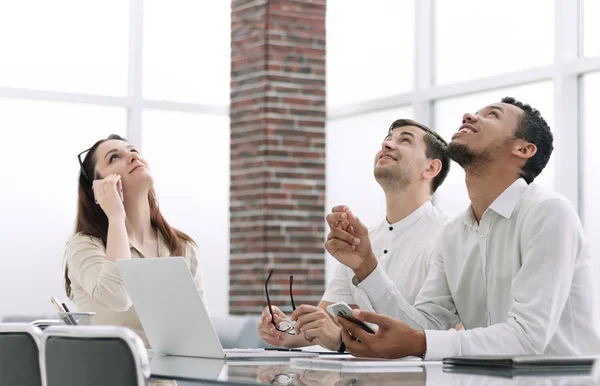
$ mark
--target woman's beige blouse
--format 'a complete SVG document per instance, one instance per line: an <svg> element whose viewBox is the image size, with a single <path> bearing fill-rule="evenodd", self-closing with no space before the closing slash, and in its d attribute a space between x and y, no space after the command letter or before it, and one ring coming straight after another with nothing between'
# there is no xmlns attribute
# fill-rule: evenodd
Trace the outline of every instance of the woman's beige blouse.
<svg viewBox="0 0 600 386"><path fill-rule="evenodd" d="M105 258L106 249L99 238L79 234L75 234L68 241L66 247L66 256L68 268L68 275L71 282L71 298L79 312L96 312L93 323L97 325L114 325L128 327L140 335L147 347L150 346L139 319L128 295L126 288L115 263ZM197 248L193 244L182 241L185 248L185 257L199 293L205 305L207 305L201 271L198 266ZM170 252L159 232L158 239L158 251L159 257L170 257ZM131 258L144 258L142 251L130 242Z"/></svg>

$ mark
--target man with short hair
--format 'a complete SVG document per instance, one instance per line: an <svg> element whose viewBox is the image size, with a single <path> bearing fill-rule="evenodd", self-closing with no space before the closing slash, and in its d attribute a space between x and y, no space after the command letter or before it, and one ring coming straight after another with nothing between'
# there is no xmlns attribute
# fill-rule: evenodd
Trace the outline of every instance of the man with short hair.
<svg viewBox="0 0 600 386"><path fill-rule="evenodd" d="M347 219L351 230L332 229L325 247L338 260L353 269L360 281L359 285L381 316L370 312L353 312L358 319L380 325L375 335L366 333L347 321L338 319L343 328L342 337L349 351L354 355L393 358L418 355L433 360L463 355L591 355L600 353L600 324L588 245L576 211L563 196L532 183L546 165L553 149L553 136L546 122L536 109L507 96L500 102L484 107L475 114L465 113L462 123L449 146L450 156L466 171L466 183L471 203L468 209L450 223L440 238L426 281L413 307L400 288L386 277L371 248L367 230L350 211L339 208L327 217L329 222ZM465 331L450 330L459 320L464 324Z"/></svg>
<svg viewBox="0 0 600 386"><path fill-rule="evenodd" d="M420 123L405 118L393 122L375 158L374 175L386 196L386 218L378 225L370 230L373 243L373 249L384 275L406 293L409 302L413 302L427 275L429 259L438 237L450 217L431 205L431 196L448 175L450 161L446 143L439 135ZM278 346L297 347L318 344L333 351L341 348L340 328L324 309L329 305L338 302L347 302L351 307L382 312L377 306L373 306L363 291L356 286L356 279L351 269L339 265L318 307L302 305L291 315L291 320L296 321L295 328L296 335L291 335L284 328L275 329L268 307L264 309L258 324L259 335L267 343ZM339 221L329 223L330 228L347 230L349 226L348 220L342 217ZM275 325L289 318L276 307L272 307Z"/></svg>

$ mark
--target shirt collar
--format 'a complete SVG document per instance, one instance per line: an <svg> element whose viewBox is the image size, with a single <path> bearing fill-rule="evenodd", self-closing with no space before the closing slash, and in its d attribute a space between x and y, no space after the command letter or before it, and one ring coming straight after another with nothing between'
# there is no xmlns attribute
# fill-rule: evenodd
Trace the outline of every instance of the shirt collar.
<svg viewBox="0 0 600 386"><path fill-rule="evenodd" d="M515 181L495 199L488 209L493 211L507 219L509 219L520 200L523 192L528 186L527 182L522 178L520 178ZM463 215L463 219L466 224L473 227L478 225L478 222L473 212L472 206L470 204Z"/></svg>
<svg viewBox="0 0 600 386"><path fill-rule="evenodd" d="M425 203L404 218L392 224L388 223L387 216L384 223L386 227L392 226L394 231L401 230L413 224L425 214L429 212L433 207L431 201L426 201Z"/></svg>
<svg viewBox="0 0 600 386"><path fill-rule="evenodd" d="M507 219L509 219L520 200L523 192L529 186L523 178L519 178L514 182L498 196L490 206L489 208Z"/></svg>

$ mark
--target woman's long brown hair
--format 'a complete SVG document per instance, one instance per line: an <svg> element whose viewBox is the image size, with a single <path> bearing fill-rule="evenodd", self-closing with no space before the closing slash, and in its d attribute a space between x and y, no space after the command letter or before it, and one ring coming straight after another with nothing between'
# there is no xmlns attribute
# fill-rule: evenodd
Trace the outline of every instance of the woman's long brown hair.
<svg viewBox="0 0 600 386"><path fill-rule="evenodd" d="M75 234L79 233L97 238L101 240L105 247L107 243L108 223L108 219L101 207L96 204L92 188L92 181L88 180L86 175L93 179L97 178L95 169L96 159L96 151L99 145L108 140L116 140L127 141L123 138L114 134L105 139L96 142L88 152L83 162L83 167L85 174L80 171L79 175L78 192L78 206L76 219ZM160 212L154 189L150 189L148 196L148 200L150 208L151 224L155 230L161 234L170 250L171 256L183 256L184 250L182 240L195 244L192 238L186 234L176 229L171 227ZM71 282L68 276L68 266L65 260L65 288L67 296L71 298Z"/></svg>

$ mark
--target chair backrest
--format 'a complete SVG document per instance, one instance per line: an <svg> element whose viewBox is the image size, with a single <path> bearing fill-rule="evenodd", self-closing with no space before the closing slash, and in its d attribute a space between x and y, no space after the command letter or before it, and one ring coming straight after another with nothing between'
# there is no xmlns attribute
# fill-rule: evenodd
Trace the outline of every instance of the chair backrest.
<svg viewBox="0 0 600 386"><path fill-rule="evenodd" d="M52 326L45 329L41 337L40 352L40 359L43 379L46 386L98 385L125 386L144 386L149 383L150 373L148 354L140 337L128 328L108 326Z"/></svg>
<svg viewBox="0 0 600 386"><path fill-rule="evenodd" d="M0 385L40 386L42 383L39 360L39 346L41 330L29 324L17 323L0 323Z"/></svg>

